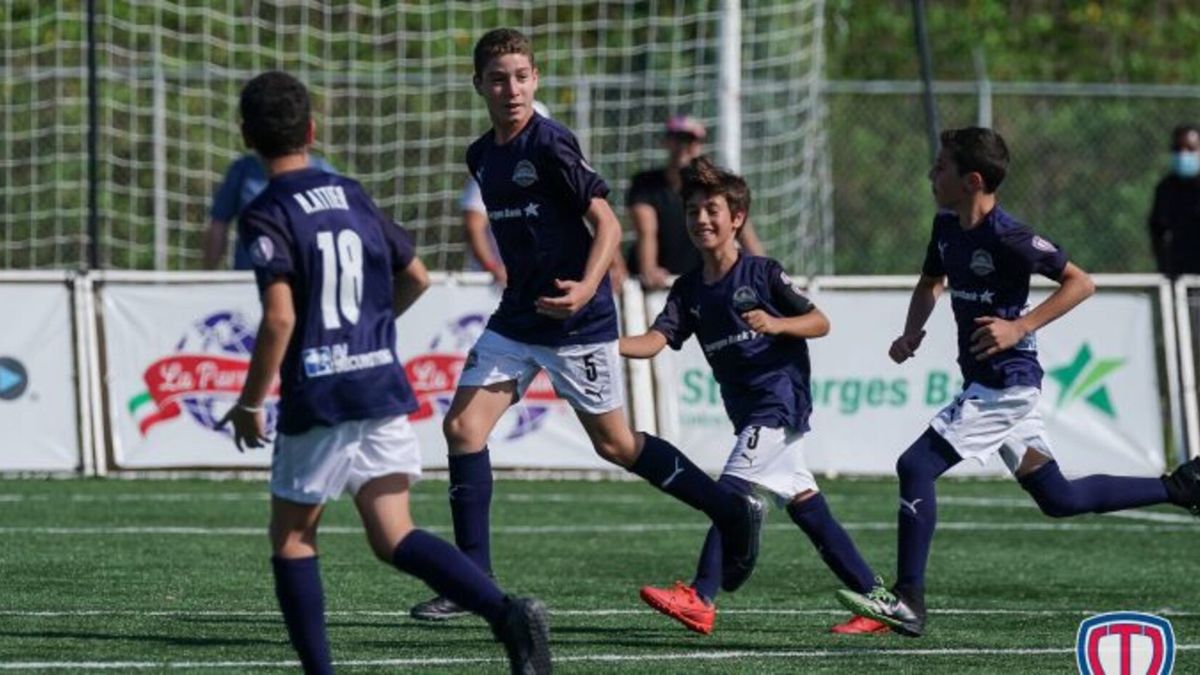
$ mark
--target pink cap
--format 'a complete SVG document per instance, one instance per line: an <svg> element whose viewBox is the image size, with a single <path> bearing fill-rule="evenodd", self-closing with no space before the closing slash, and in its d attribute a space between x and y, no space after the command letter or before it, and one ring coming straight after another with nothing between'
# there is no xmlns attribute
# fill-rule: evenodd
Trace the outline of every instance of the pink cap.
<svg viewBox="0 0 1200 675"><path fill-rule="evenodd" d="M706 138L706 130L703 124L699 120L687 115L676 115L669 118L666 124L666 132L670 134L688 134L698 139L702 140Z"/></svg>

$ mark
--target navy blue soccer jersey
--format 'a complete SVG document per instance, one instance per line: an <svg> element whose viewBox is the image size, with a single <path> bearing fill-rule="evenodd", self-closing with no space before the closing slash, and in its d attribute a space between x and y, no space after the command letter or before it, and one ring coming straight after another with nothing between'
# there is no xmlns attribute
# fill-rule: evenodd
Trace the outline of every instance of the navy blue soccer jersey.
<svg viewBox="0 0 1200 675"><path fill-rule="evenodd" d="M811 410L810 364L806 340L783 336L768 336L754 332L740 316L744 312L760 309L775 317L799 316L812 310L813 306L786 275L779 263L769 258L743 255L723 278L712 284L704 283L701 268L684 274L672 286L665 307L650 328L665 336L670 347L678 351L689 336L695 335L718 383L726 411L737 432L752 424L807 432Z"/></svg>
<svg viewBox="0 0 1200 675"><path fill-rule="evenodd" d="M1040 386L1043 372L1038 361L1035 334L1029 333L1014 347L980 362L970 352L970 337L979 327L974 320L988 315L1011 321L1027 312L1031 274L1037 273L1054 280L1059 280L1068 261L1066 253L1057 245L1038 235L997 206L974 228L962 229L957 214L943 212L936 216L923 267L923 275L946 277L957 327L958 360L964 380L995 388L1014 386Z"/></svg>
<svg viewBox="0 0 1200 675"><path fill-rule="evenodd" d="M467 167L481 188L488 219L507 271L507 282L499 307L489 321L488 328L506 337L523 343L556 346L611 341L617 338L616 312L607 273L590 302L566 321L536 313L535 302L539 297L561 295L554 280L582 280L593 239L592 231L583 218L593 198L608 196L609 187L584 159L574 135L562 125L535 113L518 135L503 145L496 144L494 129L475 141L467 151Z"/></svg>
<svg viewBox="0 0 1200 675"><path fill-rule="evenodd" d="M275 176L261 194L248 205L238 221L243 240L248 243L260 291L279 278L289 280L297 322L280 368L281 394L278 430L287 435L299 434L316 425L330 426L344 421L376 418L410 413L418 407L395 349L396 339L393 309L393 273L409 266L415 254L410 234L383 214L357 182L313 167Z"/></svg>

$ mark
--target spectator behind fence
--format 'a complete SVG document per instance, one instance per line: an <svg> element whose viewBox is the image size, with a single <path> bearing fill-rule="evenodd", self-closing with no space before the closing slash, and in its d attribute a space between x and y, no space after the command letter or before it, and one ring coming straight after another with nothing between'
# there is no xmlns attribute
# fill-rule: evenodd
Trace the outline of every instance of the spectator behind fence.
<svg viewBox="0 0 1200 675"><path fill-rule="evenodd" d="M1171 278L1184 274L1200 274L1200 129L1190 124L1177 126L1172 132L1171 155L1171 172L1160 180L1156 188L1153 205L1148 222L1153 250L1158 270Z"/></svg>
<svg viewBox="0 0 1200 675"><path fill-rule="evenodd" d="M701 256L687 235L684 203L680 195L681 182L680 171L702 153L707 129L697 120L687 115L676 115L667 120L663 144L667 152L667 166L638 173L632 180L626 200L636 239L628 255L629 273L638 275L646 289L662 289L669 286L668 280L671 275L680 275L700 266ZM738 232L738 240L744 250L753 255L763 255L763 248L749 221Z"/></svg>
<svg viewBox="0 0 1200 675"><path fill-rule="evenodd" d="M206 270L216 269L225 253L230 225L256 196L264 190L268 182L268 178L264 161L257 153L251 152L243 155L229 166L222 182L216 190L210 212L210 222L204 238L203 263ZM232 262L233 270L253 270L253 264L246 244L235 234L234 253ZM309 160L311 166L333 173L334 169L321 157L310 155Z"/></svg>

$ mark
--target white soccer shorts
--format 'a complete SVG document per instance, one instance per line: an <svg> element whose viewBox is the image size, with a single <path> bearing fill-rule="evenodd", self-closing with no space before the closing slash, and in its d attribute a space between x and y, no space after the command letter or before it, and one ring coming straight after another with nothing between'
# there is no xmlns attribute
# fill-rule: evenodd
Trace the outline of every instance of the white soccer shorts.
<svg viewBox="0 0 1200 675"><path fill-rule="evenodd" d="M411 482L416 482L421 476L421 460L418 442L406 415L349 421L332 426L316 426L298 435L279 434L276 439L271 469L271 493L277 497L302 504L323 504L348 491L353 495L370 480L391 474L406 474Z"/></svg>
<svg viewBox="0 0 1200 675"><path fill-rule="evenodd" d="M1010 471L1015 472L1028 447L1032 448L1050 458L1054 457L1041 413L1037 409L1041 391L1035 386L1015 386L996 390L971 381L957 397L931 420L930 426L950 444L961 457L984 464L990 456L998 452Z"/></svg>
<svg viewBox="0 0 1200 675"><path fill-rule="evenodd" d="M468 354L458 385L462 387L481 387L503 382L516 381L518 396L522 396L540 370L545 369L556 394L567 402L577 411L595 415L603 414L622 407L625 400L624 385L617 341L554 347L528 344L512 340L490 330L485 330Z"/></svg>
<svg viewBox="0 0 1200 675"><path fill-rule="evenodd" d="M722 472L759 486L771 492L781 504L786 504L796 495L808 490L817 491L817 485L813 475L808 469L803 456L803 434L785 429L756 426L748 426L738 434L735 445Z"/></svg>

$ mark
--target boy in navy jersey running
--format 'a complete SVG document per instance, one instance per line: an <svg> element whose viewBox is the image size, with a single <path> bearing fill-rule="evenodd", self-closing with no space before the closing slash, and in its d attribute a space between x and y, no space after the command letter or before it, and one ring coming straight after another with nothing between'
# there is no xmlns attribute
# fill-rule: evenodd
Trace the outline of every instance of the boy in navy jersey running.
<svg viewBox="0 0 1200 675"><path fill-rule="evenodd" d="M740 586L751 573L756 559L763 504L719 485L671 445L648 434L633 432L626 423L616 312L607 272L620 240L620 225L607 201L608 186L583 157L574 135L563 125L535 113L532 106L539 81L530 40L515 29L497 29L486 33L475 46L473 84L485 103L493 128L468 147L467 168L478 183L508 276L499 307L468 356L443 428L449 448L450 496L456 543L482 569L491 573L489 526L492 474L487 446L489 434L505 411L520 398L539 370L545 369L558 395L572 405L599 456L632 472L710 517L722 533L723 585L730 589ZM459 606L440 596L412 608L413 617L437 621L461 614Z"/></svg>
<svg viewBox="0 0 1200 675"><path fill-rule="evenodd" d="M715 167L706 157L699 157L682 172L682 194L686 209L688 234L702 255L703 266L680 277L672 286L665 307L646 334L620 338L621 355L633 358L652 358L668 345L677 351L692 334L698 340L718 382L725 408L735 428L736 442L718 482L746 495L757 485L771 492L812 542L832 571L846 584L866 594L882 585L831 513L803 459L802 446L811 413L810 372L807 339L825 336L830 322L793 283L776 260L741 254L735 238L748 216L752 196L743 178ZM722 560L717 555L722 534L712 527L704 543L694 581L690 586L678 581L673 588L643 587L640 595L647 604L697 633L712 633ZM838 633L870 633L887 631L886 625L858 616L832 630Z"/></svg>
<svg viewBox="0 0 1200 675"><path fill-rule="evenodd" d="M244 211L239 221L244 241L249 242L264 314L240 400L220 423L232 422L237 446L259 447L266 439L262 404L277 373L280 379L280 413L271 470L271 514L269 531L276 593L291 640L307 673L332 673L316 547L317 528L325 502L350 491L375 555L485 618L507 650L514 673L550 673L546 610L537 600L508 597L456 548L415 526L408 512L408 489L421 473L418 445L406 415L418 407L395 350L395 321L428 287L428 276L407 232L384 215L357 182L310 166L307 151L316 133L304 84L284 73L270 71L251 80L241 92L240 107L244 140L266 160L270 184Z"/></svg>
<svg viewBox="0 0 1200 675"><path fill-rule="evenodd" d="M963 391L931 421L928 429L899 457L900 505L898 516L898 578L894 589L864 595L859 591L839 591L838 599L855 613L882 621L904 636L917 637L923 633L925 620L925 570L936 522L935 479L965 458L984 462L996 452L1045 514L1056 518L1171 503L1200 514L1200 460L1193 459L1168 476L1149 478L1094 475L1068 481L1059 470L1037 406L1043 372L1037 358L1035 331L1068 312L1094 292L1094 284L1088 274L1069 261L1063 250L999 208L995 192L1005 176L1009 157L1003 137L988 128L966 128L942 132L941 149L929 174L936 203L943 210L935 217L922 271L911 298L903 334L893 342L888 355L899 364L913 356L925 335L924 326L948 280L958 339L958 360L965 383ZM1037 273L1061 283L1038 307L1028 310L1030 276Z"/></svg>

